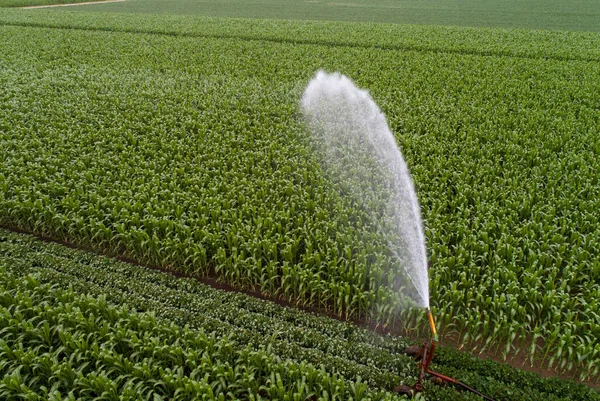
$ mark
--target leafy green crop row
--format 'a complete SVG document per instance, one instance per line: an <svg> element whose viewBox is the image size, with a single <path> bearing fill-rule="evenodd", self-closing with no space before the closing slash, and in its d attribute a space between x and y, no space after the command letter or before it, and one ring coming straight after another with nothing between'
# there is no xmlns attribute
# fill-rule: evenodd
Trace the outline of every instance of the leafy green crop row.
<svg viewBox="0 0 600 401"><path fill-rule="evenodd" d="M242 294L230 293L208 287L190 279L183 279L53 244L44 243L26 236L0 231L0 269L15 277L32 276L41 283L54 285L54 290L72 291L103 298L111 304L126 306L131 310L153 313L159 325L172 324L200 331L210 338L225 338L233 349L266 353L272 358L287 362L289 366L309 364L351 383L360 378L370 392L388 390L400 383L410 384L415 381L416 364L400 352L407 345L403 339L388 336L382 336L345 323L283 307ZM585 400L598 400L598 394L578 384L540 378L535 375L489 361L480 361L452 350L440 348L434 367L444 373L454 375L464 381L502 400L576 399ZM449 388L426 385L426 399L462 399L463 395ZM97 322L95 327L104 327Z"/></svg>
<svg viewBox="0 0 600 401"><path fill-rule="evenodd" d="M520 350L535 363L597 379L600 366L599 264L598 181L600 71L597 50L598 35L363 25L323 24L320 31L310 24L259 20L249 34L240 33L251 24L245 20L185 19L177 26L170 17L117 16L115 22L102 15L54 14L51 23L44 13L0 11L2 45L0 110L0 195L0 220L3 224L97 248L196 276L216 274L229 283L336 313L392 324L400 318L396 308L401 295L387 286L397 274L383 240L370 234L349 201L331 188L313 155L298 104L301 91L317 69L338 70L368 89L387 116L411 168L423 209L429 249L432 305L443 333L453 332L472 348L491 348L509 357ZM53 25L72 29L40 28Z"/></svg>
<svg viewBox="0 0 600 401"><path fill-rule="evenodd" d="M0 320L2 335L0 342L1 375L0 394L4 399L19 398L46 400L77 399L155 399L189 400L206 399L305 399L310 397L326 400L393 399L391 394L371 393L359 377L355 382L347 383L338 376L306 364L280 360L263 349L256 351L250 348L234 349L228 338L217 338L174 325L160 324L149 314L139 314L125 307L116 308L101 300L75 295L71 292L42 286L30 276L19 280L12 280L4 274L2 281Z"/></svg>
<svg viewBox="0 0 600 401"><path fill-rule="evenodd" d="M178 279L167 275L148 272L143 268L113 262L108 259L62 250L58 246L50 248L45 244L34 243L9 236L8 241L1 246L3 263L22 274L26 272L40 272L43 281L71 286L76 291L105 297L114 304L127 304L139 310L150 310L165 319L221 336L226 335L242 344L251 344L257 348L268 343L273 351L286 358L293 357L319 365L326 362L349 374L350 378L360 375L372 386L390 389L398 379L398 375L407 376L407 370L413 367L410 360L399 355L407 344L403 339L384 338L328 318L311 316L293 309L284 308L243 295L218 291L189 279ZM397 371L391 375L386 371Z"/></svg>

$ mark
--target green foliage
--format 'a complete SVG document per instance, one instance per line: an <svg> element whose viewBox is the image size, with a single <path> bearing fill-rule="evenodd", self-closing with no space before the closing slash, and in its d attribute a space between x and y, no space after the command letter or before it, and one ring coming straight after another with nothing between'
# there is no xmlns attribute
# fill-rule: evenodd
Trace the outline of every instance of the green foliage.
<svg viewBox="0 0 600 401"><path fill-rule="evenodd" d="M77 377L71 371L87 373L97 379L92 384L121 390L118 377L130 371L143 372L147 367L168 365L173 373L182 367L185 374L202 366L198 359L207 345L213 354L225 342L228 362L238 355L262 355L257 369L254 360L236 359L239 372L256 368L254 392L262 379L278 377L280 363L291 372L297 383L306 383L308 392L321 371L342 381L348 395L361 389L374 398L391 396L385 393L400 383L411 384L417 379L416 363L400 353L407 344L402 338L380 335L342 322L283 307L242 294L225 292L201 284L194 280L179 278L53 244L42 243L30 237L0 231L0 282L6 283L0 295L0 305L24 304L18 310L32 325L17 325L13 319L6 325L8 338L35 338L18 350L29 359L21 358L22 366L9 359L10 354L0 354L0 367L4 362L19 374L7 370L2 382L8 387L26 382L38 348L28 346L42 343L44 347L60 342L70 344L78 338L77 347L92 350L97 342L101 350L111 350L110 355L91 365L69 345L61 350L62 368L51 369L52 360L45 359L40 363L45 368L34 371L39 382L49 381L56 369L72 381ZM482 361L451 349L439 348L434 366L436 370L456 377L499 399L507 400L598 400L598 394L582 385L563 381L542 379L535 375L489 361ZM474 399L454 389L427 385L425 395L428 400ZM135 363L140 356L128 348L143 342L148 349L160 343L163 361L148 360L150 365ZM130 384L139 392L149 395L142 384L154 380L149 373ZM86 333L78 336L70 334L73 321L79 322L76 329ZM171 391L184 385L189 389L188 382L175 382ZM115 337L121 339L117 346L108 345ZM40 383L32 392L39 396ZM185 345L193 344L194 355ZM58 392L62 385L52 382ZM54 312L60 307L65 313ZM10 312L18 309L8 306ZM6 326L0 322L0 331ZM222 356L213 360L224 361ZM200 392L202 388L191 389Z"/></svg>
<svg viewBox="0 0 600 401"><path fill-rule="evenodd" d="M7 399L23 397L30 399L61 399L66 396L82 399L136 399L205 400L244 399L305 399L310 398L328 400L371 399L392 400L393 394L369 391L359 377L352 384L313 365L283 360L272 355L265 349L254 350L249 347L236 349L228 338L211 336L172 324L159 323L151 314L140 314L125 307L113 307L105 301L42 285L30 276L19 279L12 279L4 274L2 278L0 320L2 335L0 342L0 375L4 376L0 384L0 397Z"/></svg>
<svg viewBox="0 0 600 401"><path fill-rule="evenodd" d="M215 17L300 20L351 21L404 24L464 26L587 31L600 31L597 17L600 10L598 2L594 0L571 0L567 2L559 0L505 0L501 1L485 0L434 0L425 2L420 0L375 0L329 1L263 0L259 2L250 2L242 0L215 1L205 0L187 1L183 0L128 0L122 3L109 3L75 10L120 13L137 13L211 16Z"/></svg>
<svg viewBox="0 0 600 401"><path fill-rule="evenodd" d="M411 168L423 209L430 252L432 305L442 332L457 334L468 346L512 355L524 351L532 363L597 379L600 360L599 265L598 184L599 34L346 24L97 15L0 10L2 44L0 110L0 207L0 220L3 224L121 255L178 272L202 276L216 274L228 283L334 313L389 324L399 321L399 294L388 286L400 267L390 265L386 247L369 233L352 204L330 187L313 155L297 105L301 91L316 69L340 70L368 89L387 116Z"/></svg>
<svg viewBox="0 0 600 401"><path fill-rule="evenodd" d="M600 61L600 34L593 32L559 32L536 30L473 28L449 26L431 26L360 23L345 23L326 21L273 21L262 19L203 18L180 15L141 15L120 14L55 12L48 10L20 10L2 9L0 13L0 20L4 25L31 26L121 32L156 34L184 37L260 40L277 43L322 45L329 47L344 46L347 50L371 48L383 52L392 50L403 51L433 52L442 57L448 53L453 54L489 56L509 56L543 60L550 59L584 61ZM94 11L104 6L94 5ZM272 73L273 69L267 69L265 73Z"/></svg>

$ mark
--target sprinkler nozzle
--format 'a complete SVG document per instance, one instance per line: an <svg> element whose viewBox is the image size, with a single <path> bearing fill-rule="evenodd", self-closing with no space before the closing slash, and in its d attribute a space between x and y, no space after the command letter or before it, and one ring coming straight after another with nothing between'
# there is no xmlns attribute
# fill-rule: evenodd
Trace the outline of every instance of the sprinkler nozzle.
<svg viewBox="0 0 600 401"><path fill-rule="evenodd" d="M430 325L432 331L433 337L433 341L437 343L438 341L438 337L436 328L432 313L431 312L429 308L426 309L428 314Z"/></svg>

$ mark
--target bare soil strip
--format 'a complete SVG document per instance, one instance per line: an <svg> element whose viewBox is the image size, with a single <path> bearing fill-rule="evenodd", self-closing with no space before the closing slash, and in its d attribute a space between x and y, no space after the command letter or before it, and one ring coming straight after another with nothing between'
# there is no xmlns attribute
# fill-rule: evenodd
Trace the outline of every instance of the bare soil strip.
<svg viewBox="0 0 600 401"><path fill-rule="evenodd" d="M50 5L28 6L22 7L20 8L27 9L47 8L58 7L62 7L73 6L86 5L95 4L110 3L123 2L127 0L101 0L99 1L82 2L78 3L58 4Z"/></svg>

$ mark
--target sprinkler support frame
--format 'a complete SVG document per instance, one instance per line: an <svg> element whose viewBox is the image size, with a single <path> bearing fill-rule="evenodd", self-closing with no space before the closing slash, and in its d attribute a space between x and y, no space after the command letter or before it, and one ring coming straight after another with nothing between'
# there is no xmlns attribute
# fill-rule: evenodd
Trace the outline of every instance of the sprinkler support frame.
<svg viewBox="0 0 600 401"><path fill-rule="evenodd" d="M416 393L423 391L423 382L425 379L425 375L428 374L444 382L453 384L463 389L478 395L487 401L496 401L496 400L483 394L458 380L441 374L429 369L429 367L439 340L433 316L429 308L426 308L429 320L432 336L431 340L422 344L421 350L416 357L421 358L419 379L412 387L404 386L398 386L395 391L404 394L412 396Z"/></svg>

